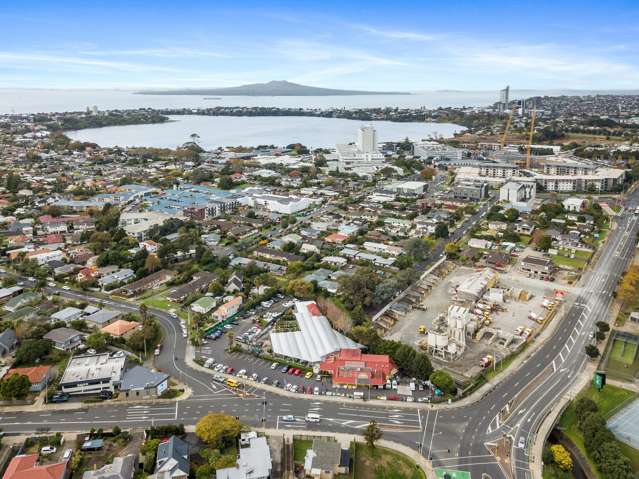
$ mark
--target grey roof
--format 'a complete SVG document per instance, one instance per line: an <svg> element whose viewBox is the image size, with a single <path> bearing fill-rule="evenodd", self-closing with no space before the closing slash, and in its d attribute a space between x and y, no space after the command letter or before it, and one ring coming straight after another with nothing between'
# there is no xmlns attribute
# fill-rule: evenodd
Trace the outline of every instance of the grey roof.
<svg viewBox="0 0 639 479"><path fill-rule="evenodd" d="M53 329L43 336L44 339L48 339L56 343L63 343L82 333L74 329L70 328L64 327Z"/></svg>
<svg viewBox="0 0 639 479"><path fill-rule="evenodd" d="M108 464L99 469L84 472L82 479L132 479L134 475L136 468L137 457L133 454L126 455L128 456L114 458L112 464Z"/></svg>
<svg viewBox="0 0 639 479"><path fill-rule="evenodd" d="M17 338L14 329L5 329L0 335L0 353L4 352L4 353L8 352L14 348Z"/></svg>
<svg viewBox="0 0 639 479"><path fill-rule="evenodd" d="M188 459L189 451L188 445L186 442L175 436L171 436L169 440L162 443L158 446L156 464L156 473L174 471L180 470L188 475L190 464Z"/></svg>
<svg viewBox="0 0 639 479"><path fill-rule="evenodd" d="M304 466L306 470L314 469L329 470L333 470L335 466L339 465L341 461L341 446L337 441L317 439L313 440L312 448L307 450L305 460L305 464Z"/></svg>
<svg viewBox="0 0 639 479"><path fill-rule="evenodd" d="M75 318L83 313L83 311L77 308L73 307L67 307L51 315L51 319L56 320L66 321Z"/></svg>
<svg viewBox="0 0 639 479"><path fill-rule="evenodd" d="M272 468L272 461L269 447L265 437L255 437L250 439L250 446L240 448L239 453L240 456L237 462L237 466L232 468L217 469L216 473L216 479L255 479L259 478L270 477L270 472Z"/></svg>
<svg viewBox="0 0 639 479"><path fill-rule="evenodd" d="M155 387L170 377L166 373L157 372L142 366L134 366L134 367L124 372L121 381L120 389L124 391L139 389L143 389Z"/></svg>
<svg viewBox="0 0 639 479"><path fill-rule="evenodd" d="M103 309L92 314L84 318L88 322L100 325L106 324L110 322L121 315L122 313L118 311L113 310Z"/></svg>

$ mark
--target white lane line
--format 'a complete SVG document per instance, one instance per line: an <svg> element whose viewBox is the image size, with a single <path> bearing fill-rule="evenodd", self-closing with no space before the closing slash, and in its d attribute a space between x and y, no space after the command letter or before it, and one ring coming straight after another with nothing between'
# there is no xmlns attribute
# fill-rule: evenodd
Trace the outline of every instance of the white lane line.
<svg viewBox="0 0 639 479"><path fill-rule="evenodd" d="M556 367L555 360L553 360L552 363L553 369L553 373L556 372L557 368Z"/></svg>
<svg viewBox="0 0 639 479"><path fill-rule="evenodd" d="M437 409L436 412L434 420L433 428L430 443L429 448L429 452L427 457L430 457L432 450L432 446L434 438L439 409Z"/></svg>

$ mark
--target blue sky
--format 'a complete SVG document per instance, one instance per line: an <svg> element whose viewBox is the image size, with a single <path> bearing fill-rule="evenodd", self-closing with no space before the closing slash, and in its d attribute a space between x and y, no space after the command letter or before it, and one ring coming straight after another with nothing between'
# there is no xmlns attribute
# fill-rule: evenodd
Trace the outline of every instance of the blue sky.
<svg viewBox="0 0 639 479"><path fill-rule="evenodd" d="M375 1L270 2L266 1L130 1L11 0L0 2L0 87L85 88L134 88L227 86L273 80L287 80L311 85L339 88L412 91L446 89L467 90L494 90L508 83L514 88L639 89L639 1L542 0L538 1Z"/></svg>

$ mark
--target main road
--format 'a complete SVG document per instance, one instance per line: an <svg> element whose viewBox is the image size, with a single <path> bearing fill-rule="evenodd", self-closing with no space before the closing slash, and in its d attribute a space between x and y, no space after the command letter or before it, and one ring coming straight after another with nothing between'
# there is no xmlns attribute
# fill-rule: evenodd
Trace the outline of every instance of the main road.
<svg viewBox="0 0 639 479"><path fill-rule="evenodd" d="M639 195L636 191L628 195L625 212L618 217L595 264L582 280L581 292L571 305L554 332L538 350L516 370L510 372L490 391L475 403L446 408L425 405L408 407L393 403L382 406L350 401L336 402L305 395L287 396L250 387L243 396L213 380L210 373L188 365L185 359L187 346L176 320L162 310L150 309L151 313L158 317L165 331L164 347L156 362L157 367L187 384L192 390L192 396L182 401L132 405L116 401L66 410L54 408L32 411L0 412L0 423L5 433L31 432L43 429L66 431L86 430L92 427L139 427L157 424L193 424L208 411L221 411L237 416L248 425L275 428L358 433L374 418L384 430L385 438L408 445L432 461L434 468L467 471L476 479L487 473L492 478L531 478L528 452L539 424L546 416L556 400L571 386L587 360L583 348L590 340L596 321L605 320L619 279L635 252L639 220L632 212L639 203ZM509 464L500 464L486 445L508 436ZM124 311L137 311L137 305L116 299L99 299L106 306ZM97 301L85 293L47 287L48 292L80 300ZM323 418L321 424L306 424L303 419L308 412L318 413ZM283 422L282 417L294 415L296 422Z"/></svg>

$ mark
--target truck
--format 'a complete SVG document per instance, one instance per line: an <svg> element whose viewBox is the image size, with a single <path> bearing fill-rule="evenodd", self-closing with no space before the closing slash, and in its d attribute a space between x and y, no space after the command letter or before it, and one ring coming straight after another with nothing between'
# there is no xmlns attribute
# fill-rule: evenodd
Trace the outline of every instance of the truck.
<svg viewBox="0 0 639 479"><path fill-rule="evenodd" d="M482 357L480 361L480 366L483 368L487 368L491 366L493 362L493 356L491 355L487 355L483 357Z"/></svg>

